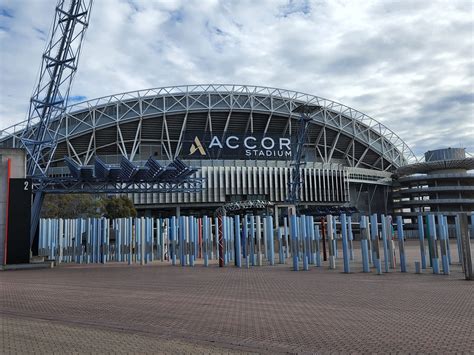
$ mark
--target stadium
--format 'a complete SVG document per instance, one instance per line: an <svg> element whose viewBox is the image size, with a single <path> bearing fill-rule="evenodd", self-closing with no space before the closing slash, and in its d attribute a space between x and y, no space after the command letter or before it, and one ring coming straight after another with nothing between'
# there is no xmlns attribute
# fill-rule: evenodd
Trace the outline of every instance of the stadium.
<svg viewBox="0 0 474 355"><path fill-rule="evenodd" d="M138 210L147 215L160 215L169 213L200 214L208 213L229 202L252 200L266 200L277 206L285 206L291 173L292 151L296 143L300 115L293 110L300 105L311 105L315 107L303 146L302 187L299 200L303 208L317 209L349 207L365 213L390 213L392 209L390 197L393 171L417 160L403 140L387 127L365 114L336 102L308 94L275 88L240 85L210 85L201 85L165 87L113 95L86 101L68 107L64 119L53 120L47 130L57 133L58 142L49 170L49 176L63 176L69 173L63 161L66 155L81 165L93 164L96 155L108 163L117 163L123 155L135 162L146 161L150 156L164 162L178 158L198 169L197 176L204 179L203 190L187 193L130 193ZM7 129L7 138L0 142L3 148L14 147L24 125L19 124Z"/></svg>

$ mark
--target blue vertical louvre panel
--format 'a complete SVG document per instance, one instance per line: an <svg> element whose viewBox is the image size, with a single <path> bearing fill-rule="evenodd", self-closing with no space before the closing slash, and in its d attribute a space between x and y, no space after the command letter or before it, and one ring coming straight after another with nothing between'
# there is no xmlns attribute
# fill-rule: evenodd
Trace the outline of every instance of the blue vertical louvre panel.
<svg viewBox="0 0 474 355"><path fill-rule="evenodd" d="M169 230L170 248L170 258L172 261L172 265L175 266L176 264L176 252L177 254L176 245L176 236L177 238L176 229L176 218L174 215L172 218L167 220L167 226Z"/></svg>
<svg viewBox="0 0 474 355"><path fill-rule="evenodd" d="M261 221L260 216L256 216L255 218L256 228L256 247L257 261L257 265L260 266L262 265L261 243Z"/></svg>
<svg viewBox="0 0 474 355"><path fill-rule="evenodd" d="M185 254L185 217L180 215L179 220L178 232L179 240L178 245L180 264L181 266L185 266L186 255Z"/></svg>
<svg viewBox="0 0 474 355"><path fill-rule="evenodd" d="M102 256L102 261L104 264L107 263L107 259L108 239L108 220L105 218L103 218L101 222L102 222L103 235L102 236L102 245L101 252Z"/></svg>
<svg viewBox="0 0 474 355"><path fill-rule="evenodd" d="M435 216L431 214L429 215L428 216L428 221L429 225L431 242L432 246L432 261L431 261L434 275L435 274L439 274L439 260L438 256L437 239L436 225L435 220Z"/></svg>
<svg viewBox="0 0 474 355"><path fill-rule="evenodd" d="M152 225L153 219L149 217L147 217L145 221L146 225L146 238L147 242L146 251L147 256L146 261L150 263L153 259L152 250L153 252L153 223Z"/></svg>
<svg viewBox="0 0 474 355"><path fill-rule="evenodd" d="M283 240L282 235L282 231L281 227L278 227L277 230L278 235L279 253L279 264L283 264L285 263L284 256L283 244L282 242Z"/></svg>
<svg viewBox="0 0 474 355"><path fill-rule="evenodd" d="M400 262L401 273L402 272L407 272L406 265L406 260L404 242L404 238L403 223L402 218L401 216L397 216L397 228L399 244Z"/></svg>
<svg viewBox="0 0 474 355"><path fill-rule="evenodd" d="M223 238L224 246L223 250L224 256L224 265L226 266L228 263L228 225L229 225L228 221L228 217L224 216L222 220L223 222Z"/></svg>
<svg viewBox="0 0 474 355"><path fill-rule="evenodd" d="M303 270L307 271L309 270L308 245L308 220L307 216L302 215L304 216L299 217L301 218L301 225L303 248L303 256L302 254L303 260Z"/></svg>
<svg viewBox="0 0 474 355"><path fill-rule="evenodd" d="M377 258L375 247L375 239L378 238L378 227L377 214L372 214L370 217L370 235L372 247L371 253L372 255L372 260L373 266L376 266L376 262Z"/></svg>
<svg viewBox="0 0 474 355"><path fill-rule="evenodd" d="M144 225L145 221L144 218L137 218L136 220L136 224L135 228L136 232L136 239L137 247L136 247L138 254L138 261L143 264L146 258L145 250L144 245L145 244L144 235L143 230L144 232Z"/></svg>
<svg viewBox="0 0 474 355"><path fill-rule="evenodd" d="M133 261L133 221L132 217L129 217L127 220L127 228L126 226L128 236L127 241L128 239L128 264L130 265Z"/></svg>
<svg viewBox="0 0 474 355"><path fill-rule="evenodd" d="M268 253L270 265L274 265L275 263L274 242L273 221L273 217L268 215L267 220L267 233L268 239L267 237L268 243Z"/></svg>
<svg viewBox="0 0 474 355"><path fill-rule="evenodd" d="M389 271L389 250L388 246L387 227L388 219L383 213L381 216L382 237L384 256L384 272L388 273Z"/></svg>
<svg viewBox="0 0 474 355"><path fill-rule="evenodd" d="M249 239L250 237L249 245L249 249L251 265L254 266L255 266L255 219L254 215L251 215L250 218L250 232Z"/></svg>
<svg viewBox="0 0 474 355"><path fill-rule="evenodd" d="M451 265L451 255L449 239L449 230L448 225L447 216L443 216L444 221L443 225L445 230L446 244L447 250L447 254L448 264Z"/></svg>
<svg viewBox="0 0 474 355"><path fill-rule="evenodd" d="M350 260L354 260L353 243L354 237L353 239L352 221L351 216L347 216L348 234L349 246L350 256Z"/></svg>
<svg viewBox="0 0 474 355"><path fill-rule="evenodd" d="M286 217L284 219L284 227L283 235L285 247L285 259L289 258L290 252L290 243L288 242L289 240L288 221Z"/></svg>
<svg viewBox="0 0 474 355"><path fill-rule="evenodd" d="M305 242L305 256L306 254L308 260L308 264L312 264L312 248L311 231L312 227L311 222L311 217L306 215L305 220L305 235L306 233Z"/></svg>
<svg viewBox="0 0 474 355"><path fill-rule="evenodd" d="M90 218L87 218L85 222L86 234L86 246L85 253L86 255L85 260L88 265L90 263L91 251L91 230L90 225L91 227L91 222Z"/></svg>
<svg viewBox="0 0 474 355"><path fill-rule="evenodd" d="M228 262L233 261L234 259L234 218L232 217L228 217L228 226L227 224L228 237L227 241L229 242L227 244L228 248Z"/></svg>
<svg viewBox="0 0 474 355"><path fill-rule="evenodd" d="M317 267L321 267L321 262L320 243L321 237L319 227L319 225L315 225L315 259L316 265Z"/></svg>
<svg viewBox="0 0 474 355"><path fill-rule="evenodd" d="M440 231L440 243L441 255L441 259L443 270L443 274L448 275L449 275L450 270L449 269L449 263L447 255L447 239L446 230L444 224L445 220L443 215L438 215L438 223Z"/></svg>
<svg viewBox="0 0 474 355"><path fill-rule="evenodd" d="M214 219L214 227L215 233L214 233L216 245L216 260L219 260L220 256L219 247L219 220L216 216Z"/></svg>
<svg viewBox="0 0 474 355"><path fill-rule="evenodd" d="M63 247L62 249L63 239L63 221L64 220L60 219L58 221L58 227L57 231L58 235L58 244L57 242L58 250L58 258L56 259L58 263L61 263L62 261Z"/></svg>
<svg viewBox="0 0 474 355"><path fill-rule="evenodd" d="M240 233L241 235L240 222L240 216L236 214L235 219L235 226L234 224L235 230L234 234L235 252L235 265L240 268L241 266L241 240Z"/></svg>
<svg viewBox="0 0 474 355"><path fill-rule="evenodd" d="M250 247L249 240L249 217L246 213L244 216L243 224L242 245L243 251L243 255L245 259L245 264L246 268L249 268L250 264L250 258L249 251Z"/></svg>
<svg viewBox="0 0 474 355"><path fill-rule="evenodd" d="M310 236L310 241L309 246L310 244L310 264L315 265L316 263L316 253L315 234L314 216L309 216L308 219L308 228Z"/></svg>
<svg viewBox="0 0 474 355"><path fill-rule="evenodd" d="M164 219L160 218L158 218L157 221L157 228L160 246L160 255L159 253L160 260L162 263L165 259L165 253L166 249L165 244L165 235L163 226L164 222ZM169 237L169 234L166 235Z"/></svg>
<svg viewBox="0 0 474 355"><path fill-rule="evenodd" d="M304 267L304 262L306 254L306 247L305 243L306 239L306 229L305 222L306 216L304 215L300 215L302 216L297 217L298 222L297 225L298 229L297 233L298 239L299 259L303 264L303 269Z"/></svg>
<svg viewBox="0 0 474 355"><path fill-rule="evenodd" d="M298 271L299 267L298 252L297 243L297 219L296 215L291 215L290 220L291 237L292 243L292 249L293 265L293 269L294 271Z"/></svg>
<svg viewBox="0 0 474 355"><path fill-rule="evenodd" d="M328 230L327 231L328 240L329 248L329 265L330 269L335 269L336 267L335 253L334 244L334 234L335 236L334 229L333 216L331 215L327 215L326 218Z"/></svg>
<svg viewBox="0 0 474 355"><path fill-rule="evenodd" d="M341 222L342 237L343 253L343 265L344 273L350 273L350 269L349 258L350 260L348 244L347 227L347 223L346 216L345 214L341 214L340 218Z"/></svg>
<svg viewBox="0 0 474 355"><path fill-rule="evenodd" d="M81 262L81 256L82 252L81 247L82 232L81 228L82 224L82 219L76 219L75 241L75 246L74 244L75 252L75 260L76 264Z"/></svg>
<svg viewBox="0 0 474 355"><path fill-rule="evenodd" d="M195 258L194 254L195 246L195 233L194 222L194 218L195 217L192 216L188 217L188 226L189 250L189 264L190 266L194 266L194 262Z"/></svg>
<svg viewBox="0 0 474 355"><path fill-rule="evenodd" d="M204 266L208 268L209 257L208 252L209 254L209 241L208 243L209 238L208 233L209 235L209 219L207 216L203 216L202 222L203 226L203 242L202 249L204 260Z"/></svg>
<svg viewBox="0 0 474 355"><path fill-rule="evenodd" d="M241 241L242 255L245 260L247 265L248 257L248 216L246 213L243 217L242 222L242 228Z"/></svg>
<svg viewBox="0 0 474 355"><path fill-rule="evenodd" d="M461 229L460 224L459 215L456 215L455 218L455 226L456 240L458 256L458 263L461 264L462 264L462 250L461 233ZM470 223L474 223L474 218L472 218Z"/></svg>
<svg viewBox="0 0 474 355"><path fill-rule="evenodd" d="M195 262L199 255L199 251L201 247L199 241L199 236L200 232L199 227L199 220L201 219L195 218L194 228L195 232L195 253L194 251L195 258ZM201 242L202 244L202 239Z"/></svg>
<svg viewBox="0 0 474 355"><path fill-rule="evenodd" d="M367 273L370 272L369 263L369 254L368 243L367 234L368 236L367 229L367 217L365 216L361 216L360 224L361 234L361 252L362 256L363 272Z"/></svg>
<svg viewBox="0 0 474 355"><path fill-rule="evenodd" d="M417 216L418 229L419 245L420 251L421 267L422 269L426 269L426 255L424 241L424 232L423 217L424 216L421 215Z"/></svg>

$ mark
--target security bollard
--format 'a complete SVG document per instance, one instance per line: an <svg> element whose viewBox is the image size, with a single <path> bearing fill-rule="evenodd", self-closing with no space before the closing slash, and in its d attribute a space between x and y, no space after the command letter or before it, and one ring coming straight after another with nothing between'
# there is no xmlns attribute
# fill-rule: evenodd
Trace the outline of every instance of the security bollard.
<svg viewBox="0 0 474 355"><path fill-rule="evenodd" d="M340 218L341 222L342 235L343 255L343 265L344 273L350 273L349 254L348 246L347 225L346 216L345 214L341 214Z"/></svg>
<svg viewBox="0 0 474 355"><path fill-rule="evenodd" d="M397 216L397 227L399 246L400 260L400 264L401 272L405 272L407 271L406 266L406 260L404 244L404 238L403 223L402 218L401 216Z"/></svg>
<svg viewBox="0 0 474 355"><path fill-rule="evenodd" d="M298 253L299 253L297 245L297 220L296 215L291 215L290 220L290 227L291 233L292 247L293 267L293 271L298 271L299 266Z"/></svg>

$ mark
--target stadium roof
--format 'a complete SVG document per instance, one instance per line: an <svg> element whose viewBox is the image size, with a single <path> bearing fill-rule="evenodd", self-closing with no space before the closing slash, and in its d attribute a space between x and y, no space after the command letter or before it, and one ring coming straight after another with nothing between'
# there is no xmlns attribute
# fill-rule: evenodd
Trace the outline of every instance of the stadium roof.
<svg viewBox="0 0 474 355"><path fill-rule="evenodd" d="M137 147L136 138L147 132L142 126L142 122L154 117L163 117L167 135L171 129L177 131L181 141L188 114L208 112L226 112L222 119L223 135L232 127L239 127L238 123L230 124L231 115L242 113L253 115L263 114L255 124L265 134L281 127L292 133L291 121L299 116L293 110L301 105L309 105L317 107L310 115L313 123L320 127L320 133L310 138L316 141L315 146L320 158L323 162L330 162L337 152L347 161L348 166L363 167L375 167L380 170L391 170L417 161L416 157L404 141L395 133L383 124L360 112L344 105L321 97L293 91L268 87L244 85L206 84L155 88L112 95L86 101L69 106L65 114L55 119L49 128L57 138L58 142L70 143L73 139L88 134L92 136L89 148L93 149L97 148L95 133L108 127L114 127L134 121L140 121L135 125L136 133L135 142L129 147L123 142L117 142L120 153L133 160ZM0 142L10 142L7 146L17 145L16 139L26 127L26 120L0 132ZM179 140L174 148L169 144L164 146L170 160L175 158L180 146ZM77 152L78 161L82 159L86 165L95 152L90 151L83 156ZM165 120L182 113L181 122ZM291 118L286 125L276 119L282 117ZM332 133L331 139L326 140L326 133ZM118 138L123 140L119 129L117 134ZM376 155L368 160L369 154ZM34 126L28 129L34 132Z"/></svg>

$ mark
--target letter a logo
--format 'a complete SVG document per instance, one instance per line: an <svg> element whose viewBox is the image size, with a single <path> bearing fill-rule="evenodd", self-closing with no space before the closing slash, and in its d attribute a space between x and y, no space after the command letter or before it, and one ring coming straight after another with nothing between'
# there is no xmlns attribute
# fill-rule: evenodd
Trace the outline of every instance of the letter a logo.
<svg viewBox="0 0 474 355"><path fill-rule="evenodd" d="M193 143L190 148L190 155L194 154L197 151L199 151L200 155L206 155L206 153L200 141L197 136L196 136Z"/></svg>

